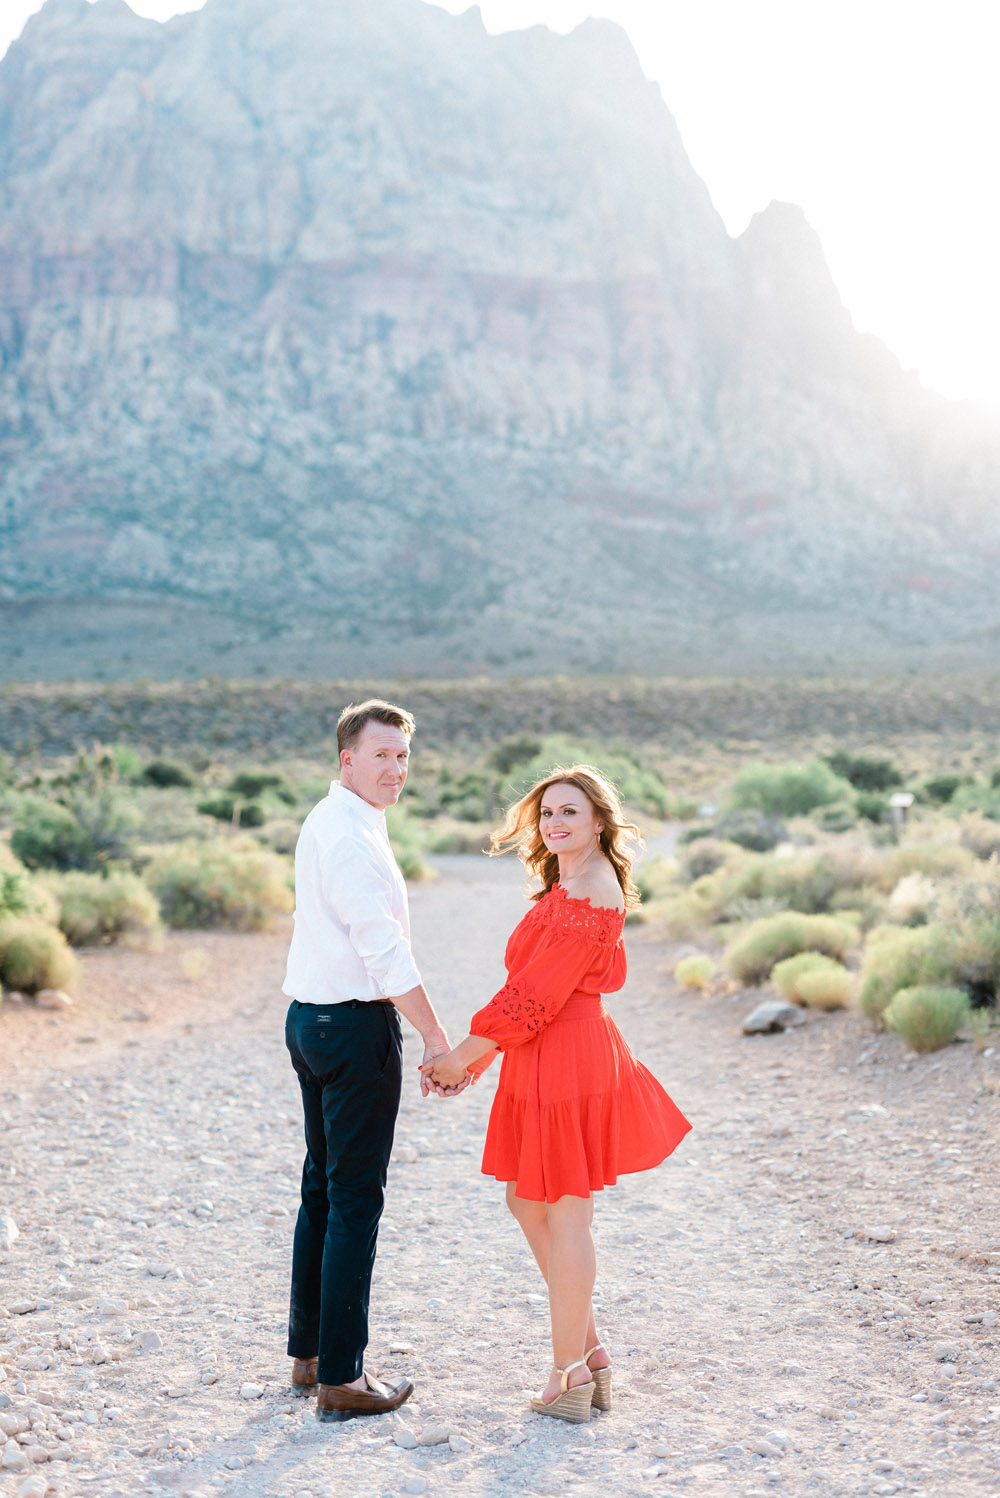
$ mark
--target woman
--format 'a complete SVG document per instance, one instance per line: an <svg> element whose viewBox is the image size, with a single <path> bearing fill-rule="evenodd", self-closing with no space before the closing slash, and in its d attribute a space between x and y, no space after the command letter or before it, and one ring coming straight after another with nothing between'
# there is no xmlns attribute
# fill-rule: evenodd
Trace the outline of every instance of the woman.
<svg viewBox="0 0 1000 1498"><path fill-rule="evenodd" d="M691 1127L648 1070L636 1061L602 1003L601 994L620 990L627 974L622 932L626 910L638 904L628 848L639 830L624 821L616 791L595 768L578 766L554 771L513 806L490 844L493 854L513 847L543 887L509 940L506 955L508 982L473 1018L469 1037L425 1068L436 1086L452 1089L483 1070L499 1050L506 1053L486 1137L482 1170L506 1183L507 1204L520 1225L548 1286L555 1367L532 1407L540 1413L579 1423L611 1405L611 1363L596 1331L592 1299L596 1268L592 1231L593 1193L616 1181L618 1175L650 1168L665 1160Z"/></svg>

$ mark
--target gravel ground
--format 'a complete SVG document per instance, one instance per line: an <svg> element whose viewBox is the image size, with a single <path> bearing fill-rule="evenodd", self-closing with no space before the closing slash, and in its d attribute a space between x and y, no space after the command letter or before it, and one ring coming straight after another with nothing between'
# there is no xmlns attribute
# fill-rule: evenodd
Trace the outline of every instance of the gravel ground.
<svg viewBox="0 0 1000 1498"><path fill-rule="evenodd" d="M297 1094L281 1041L286 936L171 935L162 954L89 953L76 1006L59 1016L6 1004L0 1018L0 1218L19 1232L0 1252L0 1492L117 1498L159 1494L299 1498L464 1493L719 1495L1000 1495L998 1135L999 1058L964 1044L930 1058L910 1058L893 1037L875 1038L855 1015L818 1016L785 1035L742 1038L738 1028L751 996L679 994L669 975L678 952L645 927L627 928L631 981L611 1002L625 1034L696 1125L672 1161L603 1193L597 1207L601 1328L615 1358L615 1409L579 1428L531 1415L526 1396L542 1382L549 1360L545 1292L496 1185L477 1173L494 1075L457 1100L419 1099L415 1036L407 1039L407 1079L374 1284L370 1369L414 1376L418 1392L398 1415L326 1426L288 1392L284 1332L290 1242L302 1148ZM500 979L503 941L522 910L519 869L508 863L444 858L439 879L412 892L417 959L454 1037Z"/></svg>

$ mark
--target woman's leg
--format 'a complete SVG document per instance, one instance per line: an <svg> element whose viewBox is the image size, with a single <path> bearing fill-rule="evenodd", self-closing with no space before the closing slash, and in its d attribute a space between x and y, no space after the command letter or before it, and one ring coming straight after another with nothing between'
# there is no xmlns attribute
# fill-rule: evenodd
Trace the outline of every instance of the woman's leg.
<svg viewBox="0 0 1000 1498"><path fill-rule="evenodd" d="M506 1189L507 1205L523 1232L544 1278L548 1284L548 1268L551 1236L549 1218L549 1203L521 1199L516 1196L516 1183L508 1182ZM592 1303L588 1304L586 1336L584 1351L599 1343ZM591 1367L599 1369L610 1365L610 1358L602 1348L591 1360ZM563 1198L563 1202L587 1200L589 1211L586 1215L586 1226L589 1233L593 1218L593 1199Z"/></svg>
<svg viewBox="0 0 1000 1498"><path fill-rule="evenodd" d="M593 1212L592 1198L565 1196L548 1206L549 1245L547 1267L554 1361L556 1369L565 1369L582 1359L588 1345L587 1336L593 1325L592 1295L596 1274L596 1256L591 1228ZM550 1400L560 1393L560 1379L554 1371L542 1393L543 1402ZM567 1382L570 1387L587 1382L591 1375L585 1366L573 1369Z"/></svg>

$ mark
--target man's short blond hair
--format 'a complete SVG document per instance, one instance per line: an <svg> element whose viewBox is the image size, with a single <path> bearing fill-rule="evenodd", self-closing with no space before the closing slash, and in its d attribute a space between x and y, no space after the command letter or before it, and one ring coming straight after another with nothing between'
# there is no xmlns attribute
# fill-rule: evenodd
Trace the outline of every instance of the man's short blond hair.
<svg viewBox="0 0 1000 1498"><path fill-rule="evenodd" d="M411 737L415 729L415 720L409 712L384 700L372 698L358 705L350 704L344 708L339 718L337 728L338 752L353 748L368 722L373 721L400 729L407 737Z"/></svg>

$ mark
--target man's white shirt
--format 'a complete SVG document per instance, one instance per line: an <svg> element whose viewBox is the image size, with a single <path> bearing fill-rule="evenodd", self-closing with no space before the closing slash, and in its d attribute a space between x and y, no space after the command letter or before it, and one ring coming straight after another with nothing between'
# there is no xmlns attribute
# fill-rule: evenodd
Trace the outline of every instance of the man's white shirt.
<svg viewBox="0 0 1000 1498"><path fill-rule="evenodd" d="M303 824L295 851L296 908L283 992L302 1003L323 1005L397 997L422 982L411 953L406 887L389 843L384 812L334 781L327 797L314 808Z"/></svg>

